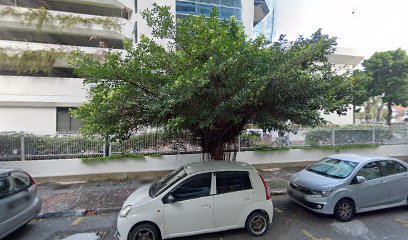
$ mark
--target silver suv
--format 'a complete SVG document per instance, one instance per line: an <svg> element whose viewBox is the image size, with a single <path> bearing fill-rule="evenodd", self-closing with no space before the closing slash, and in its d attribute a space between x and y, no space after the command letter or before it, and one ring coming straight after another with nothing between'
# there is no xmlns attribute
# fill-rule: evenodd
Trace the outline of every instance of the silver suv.
<svg viewBox="0 0 408 240"><path fill-rule="evenodd" d="M37 193L37 185L31 176L27 173L20 169L10 168L0 168L0 239L11 233L27 223L32 219L37 216L41 209L42 203Z"/></svg>
<svg viewBox="0 0 408 240"><path fill-rule="evenodd" d="M330 156L295 174L291 177L288 192L289 196L299 204L315 212L326 214L334 214L337 219L341 221L350 221L356 213L398 206L403 206L408 204L408 165L404 162L393 158L377 156L366 156L349 154Z"/></svg>

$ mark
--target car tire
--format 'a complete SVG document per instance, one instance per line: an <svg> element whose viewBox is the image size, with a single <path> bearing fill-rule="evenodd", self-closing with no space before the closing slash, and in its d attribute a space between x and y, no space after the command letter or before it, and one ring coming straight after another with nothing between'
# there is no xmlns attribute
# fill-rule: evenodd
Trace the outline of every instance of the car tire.
<svg viewBox="0 0 408 240"><path fill-rule="evenodd" d="M246 229L251 235L259 237L264 235L267 231L269 226L269 222L268 217L267 215L259 211L256 211L249 215L246 222Z"/></svg>
<svg viewBox="0 0 408 240"><path fill-rule="evenodd" d="M334 215L338 220L343 222L347 222L353 219L355 214L355 207L354 202L350 199L341 199L336 205L334 209Z"/></svg>
<svg viewBox="0 0 408 240"><path fill-rule="evenodd" d="M146 239L151 240L159 240L161 239L157 229L156 228L153 224L148 223L144 223L139 225L138 225L132 229L130 233L129 232L128 240L142 240Z"/></svg>

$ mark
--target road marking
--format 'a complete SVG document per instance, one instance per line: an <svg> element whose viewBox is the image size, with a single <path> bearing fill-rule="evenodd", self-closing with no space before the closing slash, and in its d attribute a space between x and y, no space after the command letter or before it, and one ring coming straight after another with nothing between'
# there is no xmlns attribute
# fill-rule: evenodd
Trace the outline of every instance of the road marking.
<svg viewBox="0 0 408 240"><path fill-rule="evenodd" d="M311 240L332 240L332 239L328 237L326 238L320 238L320 239L312 235L312 234L305 230L302 230L302 233L306 236Z"/></svg>
<svg viewBox="0 0 408 240"><path fill-rule="evenodd" d="M80 223L83 219L85 217L78 217L72 224L72 225L76 225Z"/></svg>
<svg viewBox="0 0 408 240"><path fill-rule="evenodd" d="M274 210L279 213L280 213L284 212L278 208L275 207Z"/></svg>
<svg viewBox="0 0 408 240"><path fill-rule="evenodd" d="M396 221L403 225L403 226L408 228L408 221L407 220L403 220L403 219L398 218L394 220Z"/></svg>

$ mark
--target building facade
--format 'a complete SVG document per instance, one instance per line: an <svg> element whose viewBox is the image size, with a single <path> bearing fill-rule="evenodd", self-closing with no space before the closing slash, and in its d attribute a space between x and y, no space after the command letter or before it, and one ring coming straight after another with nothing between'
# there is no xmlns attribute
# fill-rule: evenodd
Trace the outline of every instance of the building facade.
<svg viewBox="0 0 408 240"><path fill-rule="evenodd" d="M26 132L51 134L57 132L77 131L81 123L68 115L69 108L79 107L87 98L87 89L83 86L82 79L78 78L68 64L65 56L70 52L77 49L96 55L111 47L124 52L123 41L126 37L136 43L142 34L150 36L150 30L140 13L143 9L149 8L155 3L169 6L175 17L181 18L187 15L195 15L202 14L207 16L215 5L219 10L221 18L227 19L233 16L243 24L246 34L254 37L264 33L267 39L272 39L274 10L272 0L140 0L0 0L0 132ZM332 56L333 60L343 64L342 61L354 68L356 62L350 62L341 55Z"/></svg>

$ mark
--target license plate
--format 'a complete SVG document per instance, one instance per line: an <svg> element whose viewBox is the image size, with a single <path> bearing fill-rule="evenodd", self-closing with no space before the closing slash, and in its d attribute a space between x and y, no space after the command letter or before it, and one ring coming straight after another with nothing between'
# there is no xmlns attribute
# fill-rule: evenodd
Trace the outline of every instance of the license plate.
<svg viewBox="0 0 408 240"><path fill-rule="evenodd" d="M296 198L299 199L303 199L303 194L297 191L292 191L292 195Z"/></svg>

